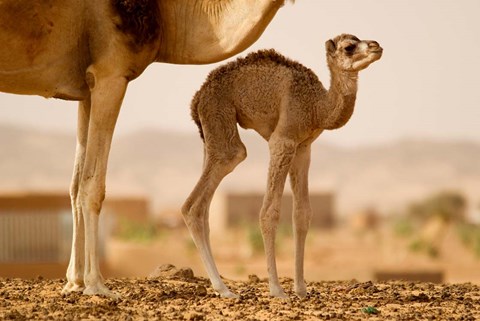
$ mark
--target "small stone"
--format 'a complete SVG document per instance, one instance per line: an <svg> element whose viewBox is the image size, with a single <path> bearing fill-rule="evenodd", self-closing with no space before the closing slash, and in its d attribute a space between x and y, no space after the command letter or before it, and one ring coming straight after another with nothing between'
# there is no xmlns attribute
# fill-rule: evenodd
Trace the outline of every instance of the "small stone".
<svg viewBox="0 0 480 321"><path fill-rule="evenodd" d="M187 267L188 268L181 268L174 272L172 276L177 277L178 277L190 280L194 278L194 274L192 269Z"/></svg>
<svg viewBox="0 0 480 321"><path fill-rule="evenodd" d="M169 276L172 270L176 270L176 268L174 265L170 264L165 264L156 268L149 276L149 278L155 278Z"/></svg>
<svg viewBox="0 0 480 321"><path fill-rule="evenodd" d="M184 319L188 321L200 321L204 320L204 316L201 314L197 312L188 312L184 314Z"/></svg>
<svg viewBox="0 0 480 321"><path fill-rule="evenodd" d="M202 285L200 285L196 287L195 294L199 296L206 296L207 294L207 289Z"/></svg>
<svg viewBox="0 0 480 321"><path fill-rule="evenodd" d="M194 274L192 269L187 267L178 269L174 265L170 264L165 264L155 269L149 276L150 279L155 278L181 278L185 279L190 280L194 278Z"/></svg>
<svg viewBox="0 0 480 321"><path fill-rule="evenodd" d="M252 274L248 276L248 281L251 283L256 283L260 282L260 280L258 276L254 274Z"/></svg>

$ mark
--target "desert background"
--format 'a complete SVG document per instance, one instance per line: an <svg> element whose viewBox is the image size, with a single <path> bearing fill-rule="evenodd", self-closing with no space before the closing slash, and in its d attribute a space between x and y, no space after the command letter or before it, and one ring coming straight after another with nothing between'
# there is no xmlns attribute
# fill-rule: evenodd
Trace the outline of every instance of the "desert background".
<svg viewBox="0 0 480 321"><path fill-rule="evenodd" d="M313 227L307 240L306 275L308 281L356 279L363 282L378 279L381 273L389 273L390 277L433 277L439 282L480 282L480 152L480 93L478 87L480 36L480 3L474 0L334 1L299 0L282 8L260 39L247 52L262 48L273 48L313 69L327 88L329 79L325 58L324 42L341 33L352 33L363 39L376 39L385 50L383 59L360 75L360 86L355 113L349 123L340 130L323 133L313 146L310 176L311 194L330 194L332 223L327 226ZM109 213L103 223L105 275L112 277L144 277L163 263L192 267L196 275L204 275L203 267L183 223L179 210L199 176L202 164L202 144L194 124L190 119L189 102L209 71L222 63L204 66L153 65L129 86L112 145L107 181L107 199L142 200L144 212L122 216ZM68 195L75 149L76 103L0 93L0 199L25 195ZM258 227L253 221L233 226L222 226L212 236L212 246L222 275L233 280L245 280L251 274L267 276ZM220 185L218 195L263 193L268 161L267 145L253 132L240 131L250 156ZM16 277L63 276L69 253L70 238L59 238L62 249L52 262L37 260L14 262L5 255L0 263L0 276ZM287 220L278 235L279 273L283 276L293 276L292 236ZM0 249L10 241L4 232ZM48 263L57 264L55 269L40 269ZM10 207L0 215L16 212ZM68 220L68 213L62 211L62 220Z"/></svg>

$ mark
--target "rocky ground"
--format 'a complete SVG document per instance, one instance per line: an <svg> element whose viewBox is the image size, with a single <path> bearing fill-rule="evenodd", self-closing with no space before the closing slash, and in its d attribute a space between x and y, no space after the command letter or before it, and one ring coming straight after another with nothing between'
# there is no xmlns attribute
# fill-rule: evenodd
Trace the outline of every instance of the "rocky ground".
<svg viewBox="0 0 480 321"><path fill-rule="evenodd" d="M50 280L39 277L33 280L11 279L0 279L0 320L181 320L199 321L204 320L398 320L480 320L480 286L469 284L436 285L428 283L396 282L379 283L350 281L326 282L312 282L308 284L308 296L303 300L296 298L292 291L292 280L283 278L282 283L290 296L289 300L276 299L268 296L268 282L253 275L245 282L226 281L227 285L241 296L237 299L221 299L213 292L207 279L194 277L190 269L177 269L171 266L164 266L149 278L137 279L108 279L106 285L122 297L117 300L96 296L86 296L76 293L63 296L60 293L65 279Z"/></svg>

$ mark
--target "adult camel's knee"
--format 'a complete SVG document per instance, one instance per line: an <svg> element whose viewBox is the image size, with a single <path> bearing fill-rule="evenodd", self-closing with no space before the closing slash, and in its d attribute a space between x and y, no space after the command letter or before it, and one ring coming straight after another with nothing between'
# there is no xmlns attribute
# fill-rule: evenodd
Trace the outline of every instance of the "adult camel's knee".
<svg viewBox="0 0 480 321"><path fill-rule="evenodd" d="M70 186L70 197L72 205L72 206L76 206L79 194L79 187L77 182L72 182L72 183Z"/></svg>
<svg viewBox="0 0 480 321"><path fill-rule="evenodd" d="M82 208L85 213L94 213L99 215L102 207L103 202L105 198L105 184L101 184L89 180L80 186L78 195Z"/></svg>

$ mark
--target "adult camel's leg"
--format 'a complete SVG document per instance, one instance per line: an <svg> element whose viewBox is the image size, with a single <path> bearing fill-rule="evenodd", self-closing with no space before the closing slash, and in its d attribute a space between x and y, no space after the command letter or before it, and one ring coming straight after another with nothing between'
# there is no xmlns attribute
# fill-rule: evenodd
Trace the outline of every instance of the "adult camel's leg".
<svg viewBox="0 0 480 321"><path fill-rule="evenodd" d="M296 144L292 141L272 136L269 141L270 157L270 161L267 185L267 189L260 214L260 225L265 248L269 278L270 295L276 297L285 298L287 297L279 282L276 265L275 254L275 236L280 216L280 206L286 178L295 154Z"/></svg>
<svg viewBox="0 0 480 321"><path fill-rule="evenodd" d="M312 214L310 204L308 188L308 174L310 162L310 157L311 153L310 144L306 145L300 145L297 149L296 155L290 169L290 180L294 198L293 211L293 219L295 246L295 268L294 287L296 294L300 297L306 297L306 287L304 279L304 256L305 242Z"/></svg>
<svg viewBox="0 0 480 321"><path fill-rule="evenodd" d="M84 222L82 210L78 200L79 183L84 164L88 130L88 126L90 114L90 97L88 99L79 103L78 110L77 139L77 143L73 175L70 190L71 202L73 218L73 233L71 255L69 264L66 275L67 279L67 283L61 293L66 293L74 291L84 291L84 280L85 246L85 235Z"/></svg>
<svg viewBox="0 0 480 321"><path fill-rule="evenodd" d="M128 82L124 76L106 76L95 72L95 68L89 68L91 93L91 108L85 161L79 189L79 195L85 226L85 268L84 275L85 289L83 293L91 295L100 294L112 297L117 297L106 288L99 267L98 228L98 221L105 194L105 181L109 151L116 122Z"/></svg>

